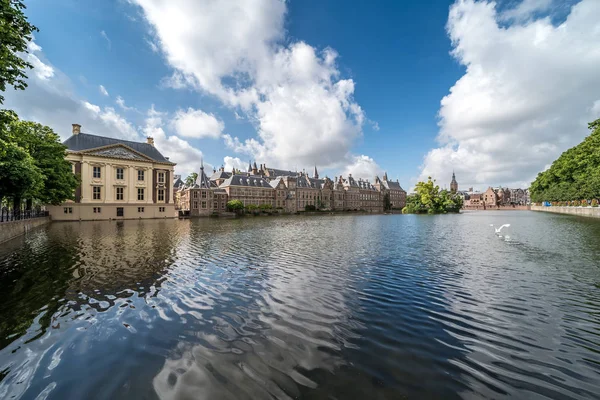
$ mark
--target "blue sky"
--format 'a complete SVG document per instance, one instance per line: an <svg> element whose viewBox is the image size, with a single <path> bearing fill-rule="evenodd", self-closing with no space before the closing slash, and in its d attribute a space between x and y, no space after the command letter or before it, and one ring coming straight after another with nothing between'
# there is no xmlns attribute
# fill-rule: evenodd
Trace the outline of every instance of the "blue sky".
<svg viewBox="0 0 600 400"><path fill-rule="evenodd" d="M85 132L141 140L148 135L157 137L157 148L179 164L178 169L184 175L199 165L201 157L212 166L246 164L249 158L284 168L312 169L314 162L329 176L349 173L371 179L385 171L409 189L418 178L433 175L444 187L455 169L461 187L474 186L484 190L489 185L524 186L563 151L586 136L585 123L600 114L600 78L589 69L599 60L593 57L570 67L560 60L591 52L598 35L599 3L593 0L574 1L532 0L491 3L471 0L415 2L411 1L315 1L244 0L232 5L191 0L120 0L102 1L54 0L50 8L46 0L28 0L27 17L40 28L29 56L41 67L30 73L30 87L25 93L8 92L6 105L25 117L53 126L65 139L70 133L70 123L81 123ZM561 85L560 93L546 96L551 85ZM565 73L576 77L565 86Z"/></svg>

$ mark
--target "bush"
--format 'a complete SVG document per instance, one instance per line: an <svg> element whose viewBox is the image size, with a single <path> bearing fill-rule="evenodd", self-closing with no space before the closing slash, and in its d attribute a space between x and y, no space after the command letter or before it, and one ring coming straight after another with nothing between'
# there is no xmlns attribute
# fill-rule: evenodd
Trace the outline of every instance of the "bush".
<svg viewBox="0 0 600 400"><path fill-rule="evenodd" d="M581 206L586 207L588 206L588 201L586 200L582 200L581 202Z"/></svg>
<svg viewBox="0 0 600 400"><path fill-rule="evenodd" d="M273 209L273 206L270 204L262 204L258 207L262 210L269 210Z"/></svg>
<svg viewBox="0 0 600 400"><path fill-rule="evenodd" d="M305 205L305 211L316 211L316 207L313 205Z"/></svg>
<svg viewBox="0 0 600 400"><path fill-rule="evenodd" d="M576 201L572 201L572 205L576 207L579 206L580 206L580 201L578 200L574 200Z"/></svg>
<svg viewBox="0 0 600 400"><path fill-rule="evenodd" d="M250 211L253 211L258 209L258 206L254 204L251 204L246 206L246 209Z"/></svg>
<svg viewBox="0 0 600 400"><path fill-rule="evenodd" d="M239 200L232 200L228 202L226 206L229 211L237 211L245 209L243 203Z"/></svg>
<svg viewBox="0 0 600 400"><path fill-rule="evenodd" d="M598 201L597 199L593 199L591 202L591 206L594 207L598 207Z"/></svg>

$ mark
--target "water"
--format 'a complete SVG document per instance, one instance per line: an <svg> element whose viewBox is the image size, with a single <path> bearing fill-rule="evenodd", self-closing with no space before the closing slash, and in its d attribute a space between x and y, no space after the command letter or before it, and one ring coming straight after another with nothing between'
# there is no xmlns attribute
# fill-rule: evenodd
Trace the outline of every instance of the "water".
<svg viewBox="0 0 600 400"><path fill-rule="evenodd" d="M0 247L0 399L268 399L313 399L484 398L571 399L600 398L600 221L552 214L508 211L438 216L338 216L249 218L237 220L211 220L56 223ZM502 232L511 239L498 238L490 224L512 224Z"/></svg>

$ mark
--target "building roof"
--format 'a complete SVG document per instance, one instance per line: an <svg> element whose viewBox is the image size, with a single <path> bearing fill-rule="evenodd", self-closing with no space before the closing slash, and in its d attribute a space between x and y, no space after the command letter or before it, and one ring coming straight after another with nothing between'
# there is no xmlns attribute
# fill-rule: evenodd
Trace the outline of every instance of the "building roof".
<svg viewBox="0 0 600 400"><path fill-rule="evenodd" d="M273 189L269 183L264 177L251 175L249 176L235 174L226 179L220 186L221 188L229 186L257 187Z"/></svg>
<svg viewBox="0 0 600 400"><path fill-rule="evenodd" d="M68 150L77 152L118 144L122 144L129 147L137 152L146 156L157 162L164 163L174 164L167 159L152 145L148 143L143 143L95 135L83 133L73 135L62 143L66 145Z"/></svg>
<svg viewBox="0 0 600 400"><path fill-rule="evenodd" d="M397 190L404 191L404 190L399 183L400 182L396 182L387 180L382 180L381 182L384 187L389 190Z"/></svg>
<svg viewBox="0 0 600 400"><path fill-rule="evenodd" d="M225 179L229 178L232 174L231 172L227 172L220 170L215 171L210 178L210 180Z"/></svg>
<svg viewBox="0 0 600 400"><path fill-rule="evenodd" d="M288 171L290 170L285 170L270 168L266 168L266 172L268 171L269 176L273 177L287 176L296 177L300 175L298 172Z"/></svg>

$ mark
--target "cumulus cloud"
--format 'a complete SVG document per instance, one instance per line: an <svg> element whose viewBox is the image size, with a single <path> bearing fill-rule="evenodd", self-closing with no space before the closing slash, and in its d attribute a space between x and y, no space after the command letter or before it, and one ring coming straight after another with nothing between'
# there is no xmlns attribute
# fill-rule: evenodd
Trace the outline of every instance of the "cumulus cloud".
<svg viewBox="0 0 600 400"><path fill-rule="evenodd" d="M230 172L234 167L242 171L246 171L247 169L247 162L242 161L240 158L236 157L235 157L228 156L224 157L224 164L223 164L225 171Z"/></svg>
<svg viewBox="0 0 600 400"><path fill-rule="evenodd" d="M194 147L188 142L174 135L169 135L163 130L166 114L156 111L153 106L148 112L143 127L138 127L121 115L112 107L102 107L79 98L74 92L71 80L58 69L46 62L47 68L52 71L52 75L41 73L29 74L28 87L25 91L6 91L5 107L13 110L23 119L35 121L51 127L63 140L71 136L71 123L77 123L83 126L81 132L136 141L145 141L144 136L153 136L158 149L173 162L177 163L176 172L186 174L199 168L202 152ZM33 51L43 60L43 55L40 48L34 44Z"/></svg>
<svg viewBox="0 0 600 400"><path fill-rule="evenodd" d="M355 81L342 77L336 62L337 54L330 48L319 50L303 42L285 40L284 20L287 11L285 2L278 0L248 0L233 2L214 2L190 0L131 0L142 8L143 14L150 25L157 44L175 73L163 81L163 85L175 88L191 88L214 96L239 115L243 115L257 127L257 136L246 140L224 135L225 142L232 150L280 167L317 164L331 168L343 168L348 161L347 155L356 139L362 135L362 126L365 121L364 112L354 99Z"/></svg>
<svg viewBox="0 0 600 400"><path fill-rule="evenodd" d="M38 45L32 40L28 44L28 52L21 55L21 56L34 67L33 72L38 79L43 80L48 80L54 76L54 70L52 66L43 62L38 56L42 56L42 48Z"/></svg>
<svg viewBox="0 0 600 400"><path fill-rule="evenodd" d="M379 165L375 161L374 159L368 156L364 155L354 156L349 164L345 168L342 175L346 176L350 174L354 177L358 178L359 177L363 178L368 179L373 182L376 175L381 177L383 172Z"/></svg>
<svg viewBox="0 0 600 400"><path fill-rule="evenodd" d="M201 110L196 110L192 108L188 108L187 110L181 110L177 111L172 121L172 124L176 132L181 136L193 138L212 138L217 139L222 135L224 127L224 123L212 114L205 113Z"/></svg>
<svg viewBox="0 0 600 400"><path fill-rule="evenodd" d="M109 94L105 87L103 85L99 85L99 90L101 94L105 96L109 96Z"/></svg>
<svg viewBox="0 0 600 400"><path fill-rule="evenodd" d="M551 18L532 17L546 3L527 1L516 7L520 19L507 26L499 26L500 21L506 16L498 13L494 2L467 0L459 0L451 7L447 28L453 47L452 55L466 68L466 72L454 85L442 100L439 112L439 148L433 149L425 156L420 178L435 177L441 182L450 182L451 170L455 170L460 187L496 185L528 186L537 173L568 148L578 143L588 134L586 122L599 117L595 105L600 97L600 76L597 72L600 59L598 48L600 41L600 2L593 0L583 0L572 7L566 19L558 26L553 25Z"/></svg>

